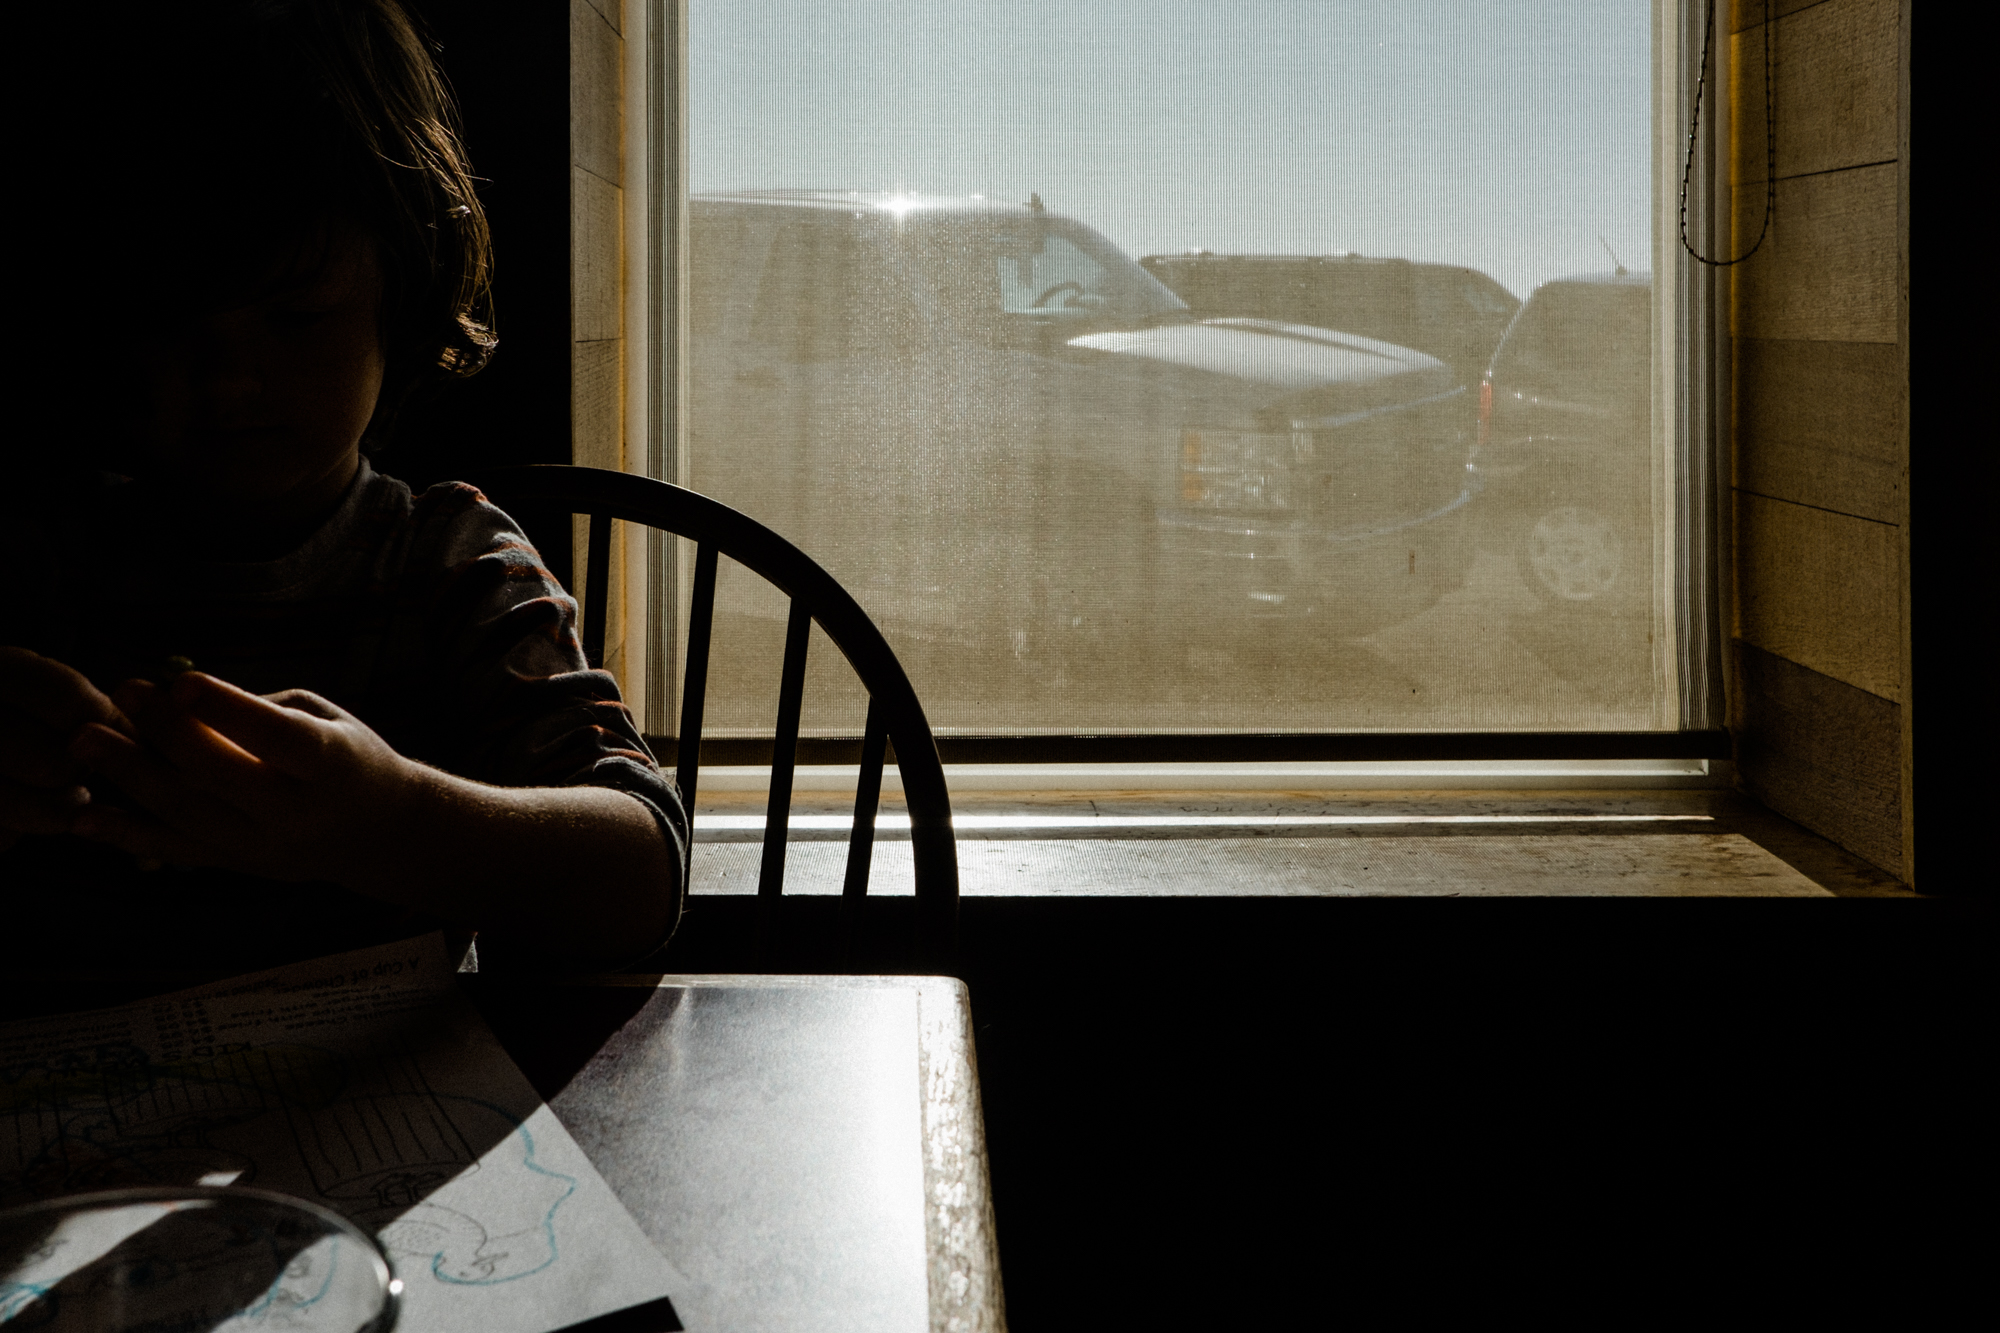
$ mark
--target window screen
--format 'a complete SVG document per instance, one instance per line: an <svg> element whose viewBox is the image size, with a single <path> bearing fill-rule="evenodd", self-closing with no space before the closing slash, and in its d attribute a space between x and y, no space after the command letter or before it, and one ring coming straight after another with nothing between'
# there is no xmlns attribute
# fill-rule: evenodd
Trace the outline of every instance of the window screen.
<svg viewBox="0 0 2000 1333"><path fill-rule="evenodd" d="M689 415L680 468L688 483L767 522L832 569L885 629L941 733L1645 729L1676 726L1665 442L1655 424L1653 13L1648 0L1235 0L1000 0L973 6L930 0L689 0ZM724 562L708 710L718 734L770 730L784 599ZM820 640L808 695L807 731L858 733L864 702Z"/></svg>

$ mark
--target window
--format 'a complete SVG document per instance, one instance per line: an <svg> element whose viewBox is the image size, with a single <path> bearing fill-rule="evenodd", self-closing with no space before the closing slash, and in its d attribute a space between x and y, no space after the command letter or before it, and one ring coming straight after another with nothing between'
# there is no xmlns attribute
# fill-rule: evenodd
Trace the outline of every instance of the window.
<svg viewBox="0 0 2000 1333"><path fill-rule="evenodd" d="M773 525L829 567L873 614L906 664L940 735L1667 731L1714 724L1697 696L1713 560L1699 522L1698 413L1677 408L1688 319L1659 144L1682 107L1679 11L1644 0L1540 0L1490 7L1435 0L1366 3L1016 0L969 8L934 0L687 0L688 394L673 475ZM708 710L717 735L768 733L784 612L781 595L724 569ZM806 733L856 735L864 705L822 641L808 692Z"/></svg>

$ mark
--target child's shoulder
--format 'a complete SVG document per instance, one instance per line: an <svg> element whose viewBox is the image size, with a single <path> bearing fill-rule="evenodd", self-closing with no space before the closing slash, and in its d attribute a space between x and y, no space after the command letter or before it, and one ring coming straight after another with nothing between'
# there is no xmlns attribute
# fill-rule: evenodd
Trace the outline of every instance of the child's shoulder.
<svg viewBox="0 0 2000 1333"><path fill-rule="evenodd" d="M408 566L414 571L451 575L462 574L475 565L499 566L506 570L504 577L511 582L533 575L546 578L540 556L519 524L474 485L460 480L435 483L409 501L404 526Z"/></svg>

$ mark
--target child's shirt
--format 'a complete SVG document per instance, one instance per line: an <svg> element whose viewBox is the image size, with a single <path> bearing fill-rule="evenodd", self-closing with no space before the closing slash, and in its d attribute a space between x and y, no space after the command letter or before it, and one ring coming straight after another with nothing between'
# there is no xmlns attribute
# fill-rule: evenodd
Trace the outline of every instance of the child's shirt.
<svg viewBox="0 0 2000 1333"><path fill-rule="evenodd" d="M107 693L131 676L158 678L172 656L257 694L299 687L322 695L367 723L401 754L467 778L507 787L598 785L629 793L652 812L685 880L689 822L676 785L660 771L610 674L586 666L576 634L576 604L545 569L519 527L471 486L447 482L415 497L403 483L374 471L364 460L338 511L301 547L278 560L225 565L192 558L172 513L160 512L137 482L114 485L50 521L40 575L29 580L47 600L24 645L76 667ZM387 904L315 885L321 905L304 910L306 888L209 873L106 875L101 854L93 878L118 900L116 930L171 931L177 943L154 950L193 962L203 954L292 953L414 933L429 924ZM41 839L10 859L55 889L98 851L71 839ZM299 946L260 950L252 903L283 899L290 907L264 916L300 934ZM562 885L551 884L551 911L561 911Z"/></svg>

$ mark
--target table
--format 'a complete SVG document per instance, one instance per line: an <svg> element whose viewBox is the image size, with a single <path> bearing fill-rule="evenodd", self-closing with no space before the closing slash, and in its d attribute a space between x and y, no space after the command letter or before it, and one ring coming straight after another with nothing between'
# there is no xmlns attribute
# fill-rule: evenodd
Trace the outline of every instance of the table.
<svg viewBox="0 0 2000 1333"><path fill-rule="evenodd" d="M953 978L753 975L608 976L574 981L509 980L489 972L458 978L493 1030L647 1234L686 1279L675 1292L675 1313L689 1330L839 1330L1004 1333L1005 1323L966 988ZM203 973L15 970L0 976L0 1017L13 1018L119 1004L220 978ZM615 1315L589 1325L590 1333L658 1333Z"/></svg>
<svg viewBox="0 0 2000 1333"><path fill-rule="evenodd" d="M675 1307L689 1330L922 1330L999 1333L1005 1325L966 991L962 981L939 977L615 976L568 983L497 982L489 975L462 979L497 1034L647 1234L687 1279Z"/></svg>

